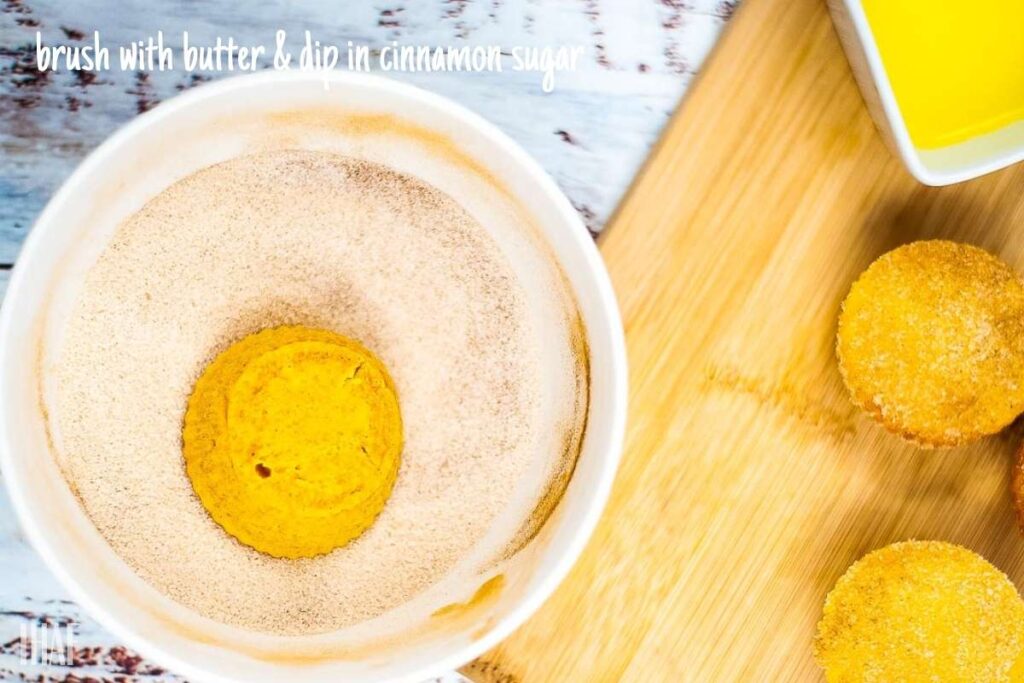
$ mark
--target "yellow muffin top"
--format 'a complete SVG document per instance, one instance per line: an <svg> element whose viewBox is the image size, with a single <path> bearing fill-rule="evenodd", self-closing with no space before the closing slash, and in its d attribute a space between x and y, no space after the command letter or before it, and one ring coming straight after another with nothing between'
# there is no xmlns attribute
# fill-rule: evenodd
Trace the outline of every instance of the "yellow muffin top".
<svg viewBox="0 0 1024 683"><path fill-rule="evenodd" d="M977 682L1017 681L1018 661L1024 648L1024 603L1008 578L979 555L961 547L943 542L908 541L888 546L870 553L851 566L827 597L815 644L815 656L830 683L918 681Z"/></svg>
<svg viewBox="0 0 1024 683"><path fill-rule="evenodd" d="M880 256L855 282L843 304L838 327L837 352L841 371L854 401L892 431L925 446L952 446L1000 431L1024 411L1024 283L1005 263L977 247L939 240L910 243Z"/></svg>
<svg viewBox="0 0 1024 683"><path fill-rule="evenodd" d="M209 364L198 379L188 402L183 429L183 456L193 488L214 521L242 543L279 558L298 558L324 554L345 544L368 528L384 507L397 476L402 448L402 423L395 388L383 364L359 343L330 331L299 326L281 326L252 334L231 345Z"/></svg>

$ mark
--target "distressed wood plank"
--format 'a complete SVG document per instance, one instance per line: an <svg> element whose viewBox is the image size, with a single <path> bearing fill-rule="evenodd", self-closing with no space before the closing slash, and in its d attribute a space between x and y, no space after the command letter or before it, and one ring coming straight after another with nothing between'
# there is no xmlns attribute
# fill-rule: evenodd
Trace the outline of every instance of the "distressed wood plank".
<svg viewBox="0 0 1024 683"><path fill-rule="evenodd" d="M185 13L174 3L131 6L109 0L69 3L52 0L7 0L0 20L0 145L5 162L0 171L0 260L12 261L22 237L46 199L85 154L128 119L184 89L225 74L171 72L148 74L114 71L97 75L61 73L40 76L33 71L35 31L52 43L85 44L98 27L105 44L117 45L147 36L159 29L176 38L186 28L195 44L211 44L216 35L231 35L240 43L265 45L272 54L275 28L287 29L291 48L297 53L304 28L313 30L317 39L343 45L350 40L378 49L395 41L405 44L535 46L582 45L586 50L578 72L558 74L554 93L542 93L539 74L495 73L461 74L392 74L398 78L451 97L487 117L534 154L565 190L592 230L599 230L644 158L730 13L732 4L711 0L683 3L623 0L542 3L504 0L354 3L308 3L301 6L282 0L260 3L240 13L232 4L211 0L190 3Z"/></svg>

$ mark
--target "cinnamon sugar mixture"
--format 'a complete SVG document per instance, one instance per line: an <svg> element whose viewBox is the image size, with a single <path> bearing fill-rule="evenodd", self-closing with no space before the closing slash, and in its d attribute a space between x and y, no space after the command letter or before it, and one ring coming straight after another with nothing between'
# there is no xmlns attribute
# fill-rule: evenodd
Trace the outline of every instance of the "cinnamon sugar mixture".
<svg viewBox="0 0 1024 683"><path fill-rule="evenodd" d="M557 455L550 446L558 425L580 420L570 364L564 363L565 382L551 382L544 346L520 279L490 233L448 196L422 182L373 163L320 152L280 151L241 157L203 170L169 187L123 224L89 273L68 320L54 370L51 414L61 466L91 519L116 552L146 581L180 603L220 622L273 633L311 633L346 627L400 606L448 574L498 528L508 528L505 544L528 514ZM394 378L405 425L405 445L394 491L376 522L361 537L328 555L298 560L275 559L238 543L214 523L195 496L184 469L181 450L182 413L197 376L216 354L247 334L286 323L330 329L361 342L381 359Z"/></svg>

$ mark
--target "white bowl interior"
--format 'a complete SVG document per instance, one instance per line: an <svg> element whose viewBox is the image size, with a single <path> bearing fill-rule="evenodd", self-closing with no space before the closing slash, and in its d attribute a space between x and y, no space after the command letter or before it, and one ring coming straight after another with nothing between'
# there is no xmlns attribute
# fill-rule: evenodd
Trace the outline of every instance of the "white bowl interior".
<svg viewBox="0 0 1024 683"><path fill-rule="evenodd" d="M990 133L972 138L961 143L936 149L920 149L915 147L919 162L930 180L929 184L942 185L969 179L994 171L1024 159L1024 121L1011 124Z"/></svg>
<svg viewBox="0 0 1024 683"><path fill-rule="evenodd" d="M31 541L78 600L134 648L195 679L228 681L345 680L350 681L415 680L443 668L457 666L495 644L540 605L575 560L601 512L617 463L625 416L625 355L615 302L597 252L572 208L547 176L521 150L484 121L440 98L383 79L340 73L330 77L328 88L320 75L264 74L224 81L198 89L164 104L122 129L84 162L51 202L35 226L12 277L0 324L0 444L4 474L16 509ZM590 398L587 429L573 476L557 509L532 542L479 581L501 572L501 588L473 601L480 584L439 587L416 599L426 619L382 619L375 627L304 637L269 636L215 623L169 600L135 575L101 537L70 490L52 454L39 388L48 361L41 353L41 340L57 334L75 289L123 219L172 182L210 164L260 149L318 147L352 117L414 127L426 154L458 154L479 166L483 175L500 184L528 214L567 278L589 346ZM439 618L428 617L437 600L454 593L469 605ZM345 150L357 156L373 153L356 145Z"/></svg>

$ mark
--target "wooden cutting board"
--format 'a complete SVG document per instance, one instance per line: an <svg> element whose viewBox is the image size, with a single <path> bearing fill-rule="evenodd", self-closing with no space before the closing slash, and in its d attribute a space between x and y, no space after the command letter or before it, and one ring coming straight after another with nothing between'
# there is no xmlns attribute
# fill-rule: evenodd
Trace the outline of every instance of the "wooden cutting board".
<svg viewBox="0 0 1024 683"><path fill-rule="evenodd" d="M610 504L584 556L551 600L517 633L468 669L481 679L509 683L616 681L744 681L821 680L810 650L824 595L850 564L870 549L908 538L946 539L979 551L1024 587L1024 543L1016 532L1008 486L1013 451L1023 435L1021 425L972 447L928 452L904 444L855 410L848 400L833 358L837 310L852 281L878 255L906 241L940 236L974 243L993 251L1024 273L1024 165L952 188L934 189L916 184L884 146L866 112L822 0L744 0L742 9L617 214L601 245L623 310L631 367L630 425L624 458Z"/></svg>

